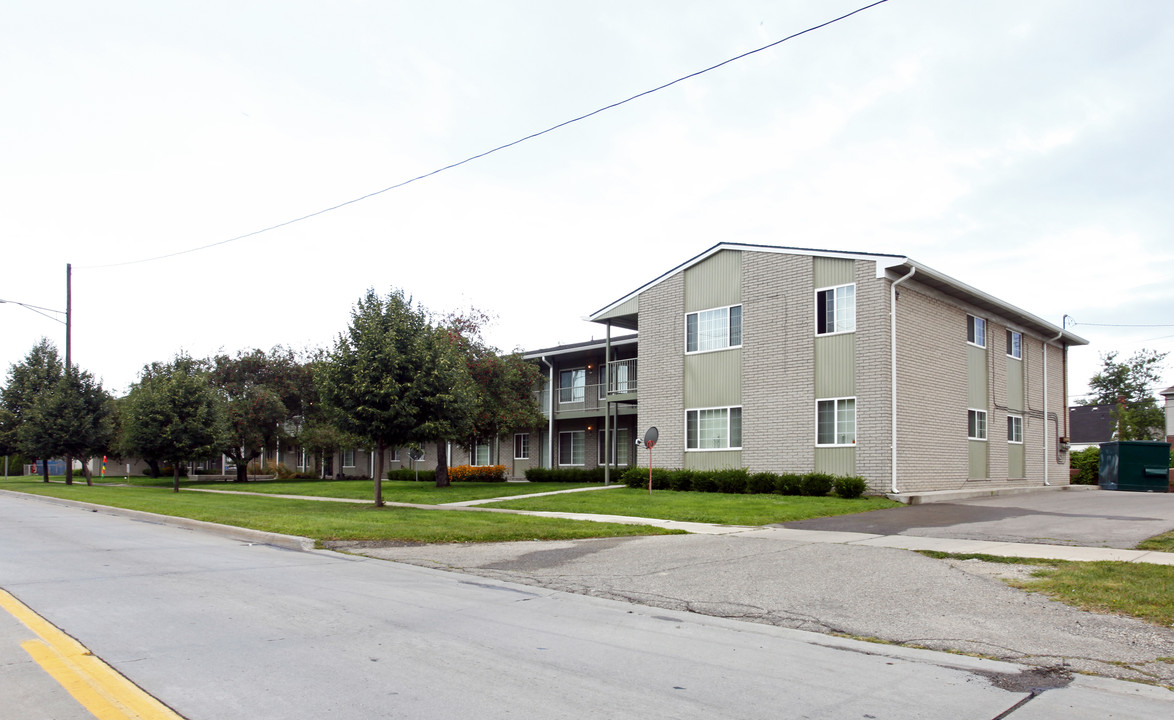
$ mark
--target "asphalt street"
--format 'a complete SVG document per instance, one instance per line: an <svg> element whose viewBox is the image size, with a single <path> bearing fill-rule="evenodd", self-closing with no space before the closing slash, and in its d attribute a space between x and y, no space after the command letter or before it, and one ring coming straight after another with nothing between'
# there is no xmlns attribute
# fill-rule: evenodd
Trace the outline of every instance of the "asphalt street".
<svg viewBox="0 0 1174 720"><path fill-rule="evenodd" d="M1172 706L1167 690L1051 670L1036 673L1008 663L891 646L606 599L329 552L285 550L201 532L10 496L0 496L0 586L187 719L450 717L833 718L1039 718L1168 717ZM1 625L0 708L21 691L33 668L8 644L24 641L21 629ZM659 550L666 567L695 562L687 544ZM718 557L709 564L711 585L729 583ZM527 559L531 567L558 565L555 553ZM572 542L570 556L601 556ZM530 544L529 553L559 548ZM730 557L758 550L745 545ZM884 549L873 564L884 565Z"/></svg>

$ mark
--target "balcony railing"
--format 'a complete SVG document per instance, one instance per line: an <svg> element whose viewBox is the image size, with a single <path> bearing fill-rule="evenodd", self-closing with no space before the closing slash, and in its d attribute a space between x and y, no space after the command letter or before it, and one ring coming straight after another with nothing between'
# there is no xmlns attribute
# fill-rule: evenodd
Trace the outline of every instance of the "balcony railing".
<svg viewBox="0 0 1174 720"><path fill-rule="evenodd" d="M627 394L635 393L637 389L637 359L618 360L608 363L606 377L608 395Z"/></svg>

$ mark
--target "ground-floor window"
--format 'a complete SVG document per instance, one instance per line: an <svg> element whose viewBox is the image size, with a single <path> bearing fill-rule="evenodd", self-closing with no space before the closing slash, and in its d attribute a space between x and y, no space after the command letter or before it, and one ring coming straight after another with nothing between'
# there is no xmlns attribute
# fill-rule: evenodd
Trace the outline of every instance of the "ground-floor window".
<svg viewBox="0 0 1174 720"><path fill-rule="evenodd" d="M514 459L529 459L530 455L529 433L518 433L514 435Z"/></svg>
<svg viewBox="0 0 1174 720"><path fill-rule="evenodd" d="M470 454L471 458L471 464L477 466L486 466L490 464L490 447L488 442L477 442L473 447Z"/></svg>
<svg viewBox="0 0 1174 720"><path fill-rule="evenodd" d="M601 430L599 434L599 450L598 457L609 459L600 461L616 465L630 465L630 444L628 428L614 428L607 434ZM610 441L614 437L614 444Z"/></svg>
<svg viewBox="0 0 1174 720"><path fill-rule="evenodd" d="M850 446L856 444L856 415L855 398L834 398L817 401L817 445L830 446Z"/></svg>
<svg viewBox="0 0 1174 720"><path fill-rule="evenodd" d="M342 451L342 468L355 468L355 450L351 449Z"/></svg>
<svg viewBox="0 0 1174 720"><path fill-rule="evenodd" d="M711 450L740 449L742 441L741 434L742 407L731 407L727 408L711 408L686 410L686 449L691 450Z"/></svg>
<svg viewBox="0 0 1174 720"><path fill-rule="evenodd" d="M973 409L968 409L968 438L974 440L987 440L987 413L985 410Z"/></svg>
<svg viewBox="0 0 1174 720"><path fill-rule="evenodd" d="M559 465L585 465L585 431L579 431L565 431L559 433Z"/></svg>

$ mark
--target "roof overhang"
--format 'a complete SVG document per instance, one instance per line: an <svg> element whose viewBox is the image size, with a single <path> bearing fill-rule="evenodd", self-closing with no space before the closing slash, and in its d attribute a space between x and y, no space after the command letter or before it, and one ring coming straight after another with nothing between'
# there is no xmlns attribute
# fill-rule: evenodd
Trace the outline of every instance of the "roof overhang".
<svg viewBox="0 0 1174 720"><path fill-rule="evenodd" d="M525 352L522 359L535 360L545 357L549 357L606 349L607 339L601 339L565 345ZM610 343L612 347L636 344L638 340L638 335L625 335L610 339Z"/></svg>

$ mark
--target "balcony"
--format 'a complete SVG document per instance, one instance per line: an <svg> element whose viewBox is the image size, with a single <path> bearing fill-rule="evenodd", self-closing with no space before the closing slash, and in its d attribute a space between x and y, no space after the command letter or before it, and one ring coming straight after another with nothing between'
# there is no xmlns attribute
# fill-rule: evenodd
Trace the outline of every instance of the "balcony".
<svg viewBox="0 0 1174 720"><path fill-rule="evenodd" d="M637 359L629 359L610 362L603 383L579 383L557 388L554 392L554 408L556 416L571 417L583 417L603 414L608 402L619 402L635 400L637 389ZM535 391L535 398L543 412L548 412L550 407L550 396L547 390Z"/></svg>

